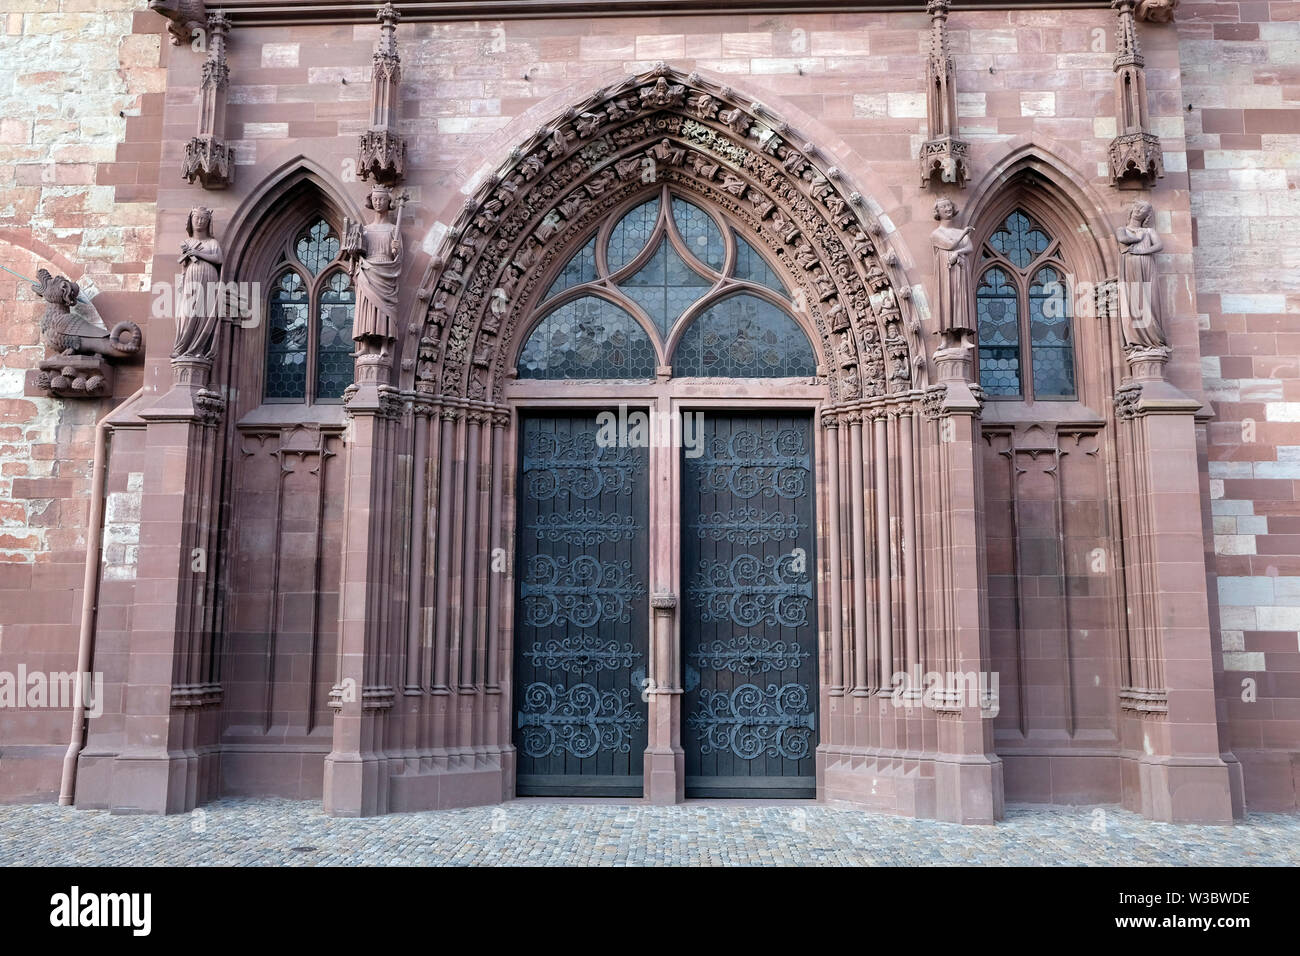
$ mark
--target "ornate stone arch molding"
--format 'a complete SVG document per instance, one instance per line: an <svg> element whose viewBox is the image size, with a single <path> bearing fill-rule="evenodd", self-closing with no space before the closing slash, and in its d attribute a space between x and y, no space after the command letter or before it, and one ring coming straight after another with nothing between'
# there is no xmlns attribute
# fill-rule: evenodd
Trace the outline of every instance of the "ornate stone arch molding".
<svg viewBox="0 0 1300 956"><path fill-rule="evenodd" d="M977 224L992 215L989 208L1005 201L1009 186L1030 185L1041 195L1043 204L1051 204L1058 220L1077 219L1070 227L1069 247L1096 269L1099 278L1114 275L1117 265L1109 238L1114 232L1101 198L1071 162L1028 137L1018 137L1006 145L1006 151L971 188L972 201L966 212L966 224Z"/></svg>
<svg viewBox="0 0 1300 956"><path fill-rule="evenodd" d="M226 280L256 279L255 273L266 264L259 260L267 240L268 224L278 223L309 197L319 199L329 212L341 220L344 216L359 221L362 217L361 210L339 182L319 164L305 156L299 155L287 161L265 177L259 185L249 193L230 218L229 223L222 232L223 245L229 252L224 272Z"/></svg>
<svg viewBox="0 0 1300 956"><path fill-rule="evenodd" d="M1015 143L972 189L973 202L965 212L964 223L975 227L974 239L977 243L1019 206L1035 217L1061 242L1062 257L1070 267L1070 286L1075 312L1074 326L1081 401L1103 415L1124 367L1118 334L1109 311L1108 290L1118 267L1109 237L1114 233L1100 198L1069 163L1026 137ZM972 286L978 283L978 255Z"/></svg>
<svg viewBox="0 0 1300 956"><path fill-rule="evenodd" d="M714 205L753 235L794 282L797 302L830 365L822 368L834 404L904 392L928 384L925 355L907 281L881 223L840 171L769 109L695 73L688 76L663 65L601 90L544 126L511 152L508 162L477 189L448 233L424 276L402 352L401 384L424 394L480 402L498 402L531 309L551 268L610 211L657 183L672 183Z"/></svg>

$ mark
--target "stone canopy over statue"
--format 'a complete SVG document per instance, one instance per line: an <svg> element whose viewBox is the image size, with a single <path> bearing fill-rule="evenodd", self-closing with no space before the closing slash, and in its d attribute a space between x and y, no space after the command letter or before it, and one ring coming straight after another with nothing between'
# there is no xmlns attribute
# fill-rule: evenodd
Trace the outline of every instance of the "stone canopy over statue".
<svg viewBox="0 0 1300 956"><path fill-rule="evenodd" d="M392 210L394 199L389 187L375 186L364 204L375 213L370 224L346 222L341 255L351 263L350 270L356 286L356 306L352 337L358 344L357 354L386 356L399 328L396 314L399 296L399 281L402 265L403 247L400 230L402 209L406 199L405 194L397 199L398 210L395 221Z"/></svg>

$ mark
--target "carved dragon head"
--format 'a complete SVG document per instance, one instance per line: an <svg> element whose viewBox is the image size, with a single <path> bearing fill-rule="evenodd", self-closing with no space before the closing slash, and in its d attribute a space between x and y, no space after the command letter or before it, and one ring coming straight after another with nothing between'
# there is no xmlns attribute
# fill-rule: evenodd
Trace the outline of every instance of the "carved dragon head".
<svg viewBox="0 0 1300 956"><path fill-rule="evenodd" d="M32 285L33 290L37 292L49 304L59 307L64 311L70 310L72 306L76 304L80 294L80 289L78 284L64 276L54 276L47 270L41 268L38 272L39 282Z"/></svg>

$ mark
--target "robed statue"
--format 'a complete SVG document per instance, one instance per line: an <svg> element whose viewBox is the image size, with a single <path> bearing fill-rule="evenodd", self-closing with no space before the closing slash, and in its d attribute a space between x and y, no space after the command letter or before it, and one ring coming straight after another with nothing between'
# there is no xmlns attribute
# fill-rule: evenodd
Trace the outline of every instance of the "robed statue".
<svg viewBox="0 0 1300 956"><path fill-rule="evenodd" d="M1121 248L1118 301L1125 350L1167 348L1167 340L1155 258L1163 249L1163 243L1152 225L1153 206L1144 199L1133 202L1127 224L1118 230L1116 236Z"/></svg>
<svg viewBox="0 0 1300 956"><path fill-rule="evenodd" d="M403 249L400 229L405 194L396 201L398 207L395 221L393 214L394 197L387 187L375 186L364 203L375 214L370 224L346 222L341 255L348 260L356 291L356 303L352 337L358 344L358 353L387 355L390 343L395 339L398 327L397 310Z"/></svg>
<svg viewBox="0 0 1300 956"><path fill-rule="evenodd" d="M968 344L973 333L971 282L971 264L974 248L971 238L973 227L958 228L951 224L957 213L956 205L950 199L942 198L935 205L935 219L942 223L930 234L934 251L935 279L938 291L936 306L937 331L942 337L942 348L955 348Z"/></svg>
<svg viewBox="0 0 1300 956"><path fill-rule="evenodd" d="M211 234L212 210L206 207L198 207L190 211L185 230L190 238L182 242L178 261L183 273L176 308L177 335L171 358L207 359L212 355L218 323L225 303L218 298L225 294L218 279L223 257L221 245Z"/></svg>

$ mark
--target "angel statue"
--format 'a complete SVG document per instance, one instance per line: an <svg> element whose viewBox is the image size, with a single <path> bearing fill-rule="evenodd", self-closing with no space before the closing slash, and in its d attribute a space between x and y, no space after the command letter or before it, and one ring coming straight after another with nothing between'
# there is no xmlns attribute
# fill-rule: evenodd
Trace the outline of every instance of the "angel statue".
<svg viewBox="0 0 1300 956"><path fill-rule="evenodd" d="M211 234L212 211L205 207L196 207L189 215L185 230L192 239L182 242L179 263L183 271L182 287L177 304L177 332L172 358L206 359L211 355L221 309L215 298L223 292L218 281L223 255L221 245Z"/></svg>
<svg viewBox="0 0 1300 956"><path fill-rule="evenodd" d="M400 233L402 213L407 197L405 193L397 199L397 213L395 222L392 213L394 199L388 187L375 185L366 200L366 207L374 211L374 220L368 225L346 221L341 255L350 261L350 272L356 285L356 304L352 338L358 343L358 354L377 354L385 357L398 329L397 310L403 247Z"/></svg>
<svg viewBox="0 0 1300 956"><path fill-rule="evenodd" d="M1160 349L1168 346L1163 321L1163 306L1159 292L1156 257L1163 249L1163 243L1155 229L1150 227L1154 209L1149 202L1139 199L1133 203L1127 224L1115 232L1121 248L1118 302L1124 346L1127 351L1138 349Z"/></svg>
<svg viewBox="0 0 1300 956"><path fill-rule="evenodd" d="M111 332L70 312L81 294L78 284L63 276L54 276L42 268L37 273L39 281L31 287L47 302L47 309L41 321L42 340L46 346L63 356L84 355L99 355L109 358L126 358L139 352L142 340L140 328L134 322L122 321L115 325Z"/></svg>
<svg viewBox="0 0 1300 956"><path fill-rule="evenodd" d="M936 202L934 218L943 223L930 234L934 249L935 279L938 288L937 307L937 331L942 337L942 348L956 348L965 345L973 333L971 314L970 264L974 249L971 239L972 227L958 228L950 224L958 212L955 205L950 199L944 198Z"/></svg>

